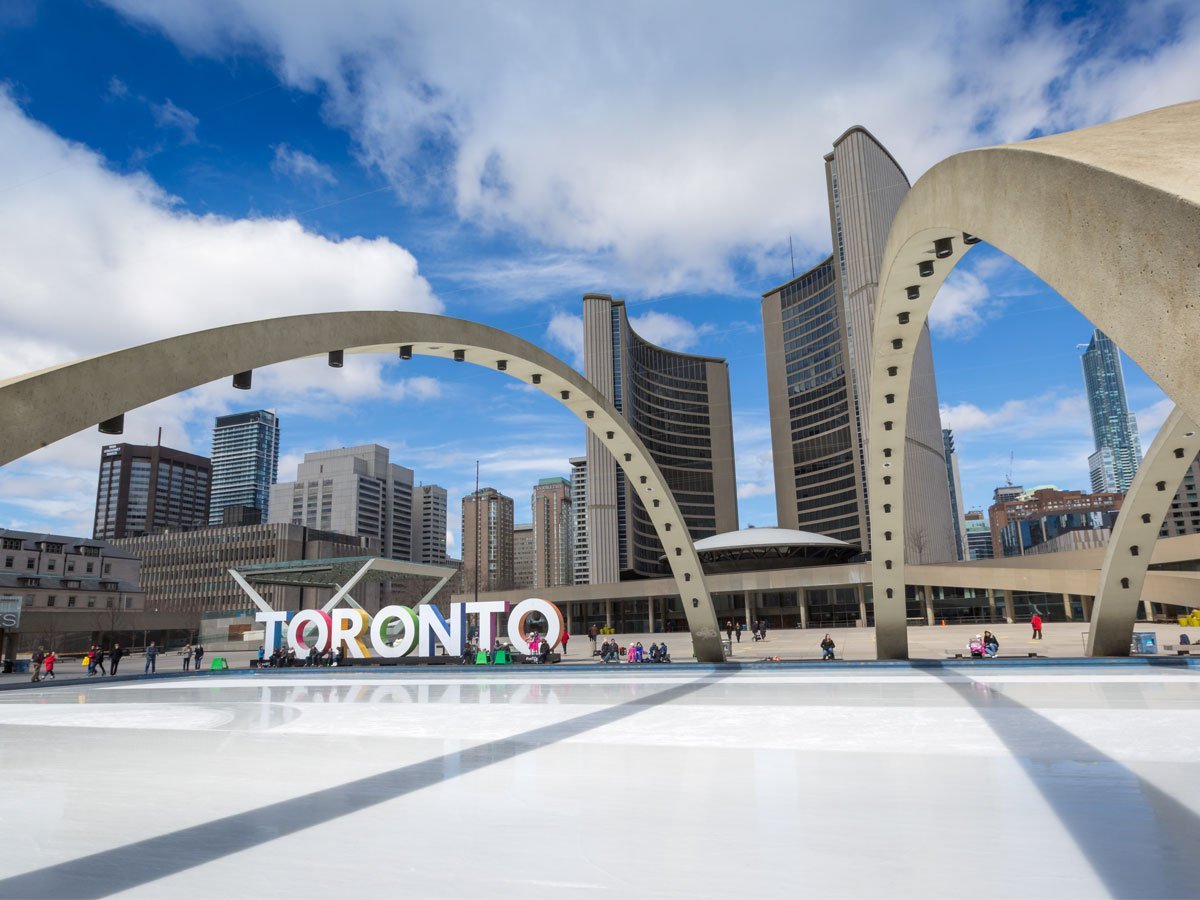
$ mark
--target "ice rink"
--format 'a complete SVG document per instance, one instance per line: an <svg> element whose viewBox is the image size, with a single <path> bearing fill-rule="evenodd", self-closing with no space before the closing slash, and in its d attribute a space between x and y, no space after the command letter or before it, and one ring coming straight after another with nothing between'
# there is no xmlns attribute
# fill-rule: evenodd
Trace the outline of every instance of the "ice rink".
<svg viewBox="0 0 1200 900"><path fill-rule="evenodd" d="M752 670L670 667L243 674L45 687L0 692L1 897L477 897L578 896L697 897L900 896L1184 897L1200 895L1200 667L1132 662L1084 665L777 666Z"/></svg>

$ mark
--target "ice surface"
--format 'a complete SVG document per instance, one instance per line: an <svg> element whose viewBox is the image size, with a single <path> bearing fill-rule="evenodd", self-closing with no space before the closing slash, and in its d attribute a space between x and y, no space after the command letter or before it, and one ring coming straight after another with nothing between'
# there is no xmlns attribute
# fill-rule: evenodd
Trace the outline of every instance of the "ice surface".
<svg viewBox="0 0 1200 900"><path fill-rule="evenodd" d="M658 897L937 896L1196 896L1200 888L1200 671L1140 666L843 669L779 668L724 673L700 668L399 673L254 674L48 688L0 693L0 751L3 755L0 897L62 896L247 897L319 896L416 897L597 896L618 891Z"/></svg>

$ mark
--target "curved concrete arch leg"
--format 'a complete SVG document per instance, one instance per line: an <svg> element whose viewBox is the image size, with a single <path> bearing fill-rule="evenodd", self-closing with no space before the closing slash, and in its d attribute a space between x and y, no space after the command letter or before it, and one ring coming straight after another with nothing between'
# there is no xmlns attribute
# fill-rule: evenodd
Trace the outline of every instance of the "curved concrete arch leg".
<svg viewBox="0 0 1200 900"><path fill-rule="evenodd" d="M906 658L903 495L906 410L913 350L938 286L961 255L967 232L989 241L1041 278L1112 338L1195 421L1200 421L1200 357L1194 351L1193 336L1200 331L1200 267L1195 266L1195 247L1200 245L1200 179L1190 164L1200 120L1200 101L1155 110L1108 124L1005 146L961 152L935 165L910 190L892 224L885 248L874 323L867 460L877 646L880 658ZM950 237L953 243L951 255L938 260L933 241ZM932 264L932 271L922 275L920 263Z"/></svg>
<svg viewBox="0 0 1200 900"><path fill-rule="evenodd" d="M1125 656L1129 654L1136 616L1146 575L1162 524L1180 483L1200 449L1200 429L1177 406L1164 422L1141 463L1136 476L1124 500L1108 544L1093 608L1086 653L1090 656Z"/></svg>
<svg viewBox="0 0 1200 900"><path fill-rule="evenodd" d="M393 312L353 312L293 316L215 328L77 361L0 382L0 415L7 425L0 433L0 465L83 429L149 403L236 373L295 359L324 355L331 350L437 356L492 368L528 383L567 407L604 443L642 497L665 551L683 603L697 659L705 663L725 660L716 615L696 550L676 502L650 453L620 413L579 372L540 348L506 332L469 321L421 313Z"/></svg>
<svg viewBox="0 0 1200 900"><path fill-rule="evenodd" d="M906 534L904 500L904 479L908 403L914 354L935 295L953 268L972 245L964 243L963 234L944 227L924 228L902 245L885 269L876 298L876 318L874 327L867 450L868 470L867 477L871 518L872 571L877 653L879 659L904 659L908 657L905 566ZM950 240L951 255L938 259L933 242Z"/></svg>

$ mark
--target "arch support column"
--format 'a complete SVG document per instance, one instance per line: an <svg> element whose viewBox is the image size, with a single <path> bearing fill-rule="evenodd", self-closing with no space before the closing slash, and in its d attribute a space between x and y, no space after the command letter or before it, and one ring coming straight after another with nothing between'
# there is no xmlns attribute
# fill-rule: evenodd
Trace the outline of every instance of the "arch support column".
<svg viewBox="0 0 1200 900"><path fill-rule="evenodd" d="M1200 429L1177 406L1164 422L1144 458L1126 496L1109 540L1092 611L1086 653L1090 656L1128 656L1145 577L1162 524L1183 478L1200 449Z"/></svg>

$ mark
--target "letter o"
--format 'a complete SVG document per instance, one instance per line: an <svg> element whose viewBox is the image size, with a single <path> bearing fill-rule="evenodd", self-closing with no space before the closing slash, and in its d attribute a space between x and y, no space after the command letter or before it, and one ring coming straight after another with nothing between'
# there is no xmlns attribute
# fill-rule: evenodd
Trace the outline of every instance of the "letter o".
<svg viewBox="0 0 1200 900"><path fill-rule="evenodd" d="M370 629L370 638L373 650L379 657L398 658L408 655L412 651L418 635L417 616L411 608L397 605L389 605L379 610L372 622ZM402 634L393 645L387 643L387 624L393 618L402 624Z"/></svg>
<svg viewBox="0 0 1200 900"><path fill-rule="evenodd" d="M317 631L316 649L323 653L329 648L331 633L331 619L329 615L320 610L306 610L298 613L292 618L288 625L287 636L289 646L299 654L307 654L311 649L303 640L304 631L306 626L311 625L315 627Z"/></svg>
<svg viewBox="0 0 1200 900"><path fill-rule="evenodd" d="M547 619L547 633L543 636L552 649L558 646L565 626L562 614L558 607L546 600L537 598L529 598L518 603L510 612L507 623L507 631L510 642L517 647L527 647L529 639L525 625L525 621L532 613L539 612Z"/></svg>

